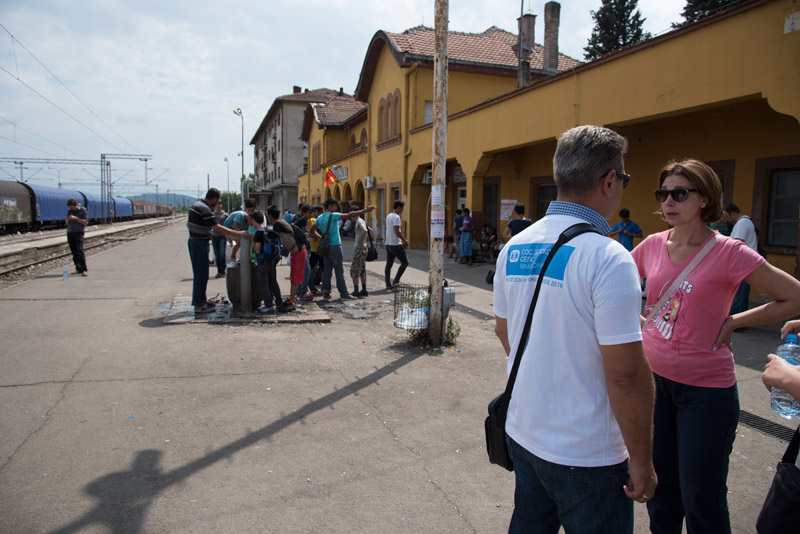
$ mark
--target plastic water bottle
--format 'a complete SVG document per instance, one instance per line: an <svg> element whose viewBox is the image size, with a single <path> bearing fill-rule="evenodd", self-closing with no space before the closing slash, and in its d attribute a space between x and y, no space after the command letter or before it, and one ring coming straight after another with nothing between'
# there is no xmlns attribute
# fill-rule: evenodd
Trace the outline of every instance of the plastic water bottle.
<svg viewBox="0 0 800 534"><path fill-rule="evenodd" d="M68 268L67 263L63 263L62 277L65 282L67 280L69 275L68 272Z"/></svg>
<svg viewBox="0 0 800 534"><path fill-rule="evenodd" d="M800 402L796 400L787 392L773 386L771 393L771 405L773 410L783 418L789 419L800 414ZM798 344L798 336L794 334L788 334L784 340L784 344L778 347L776 354L788 362L793 365L800 365L800 344Z"/></svg>

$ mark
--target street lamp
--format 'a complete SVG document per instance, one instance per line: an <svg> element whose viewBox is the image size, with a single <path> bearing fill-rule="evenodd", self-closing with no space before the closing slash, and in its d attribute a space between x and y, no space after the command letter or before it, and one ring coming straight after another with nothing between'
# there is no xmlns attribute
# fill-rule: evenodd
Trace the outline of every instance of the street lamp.
<svg viewBox="0 0 800 534"><path fill-rule="evenodd" d="M242 170L241 179L243 180L245 179L244 166L244 131L243 112L241 108L237 108L236 110L233 110L233 113L241 118L242 129L242 133L241 140L242 138L241 165ZM243 195L243 200L245 198Z"/></svg>
<svg viewBox="0 0 800 534"><path fill-rule="evenodd" d="M230 199L231 195L230 190L230 179L229 174L230 176L229 165L229 161L227 157L225 157L224 160L226 164L227 168L227 191L228 195L227 204L227 210L229 214L231 209L230 206Z"/></svg>

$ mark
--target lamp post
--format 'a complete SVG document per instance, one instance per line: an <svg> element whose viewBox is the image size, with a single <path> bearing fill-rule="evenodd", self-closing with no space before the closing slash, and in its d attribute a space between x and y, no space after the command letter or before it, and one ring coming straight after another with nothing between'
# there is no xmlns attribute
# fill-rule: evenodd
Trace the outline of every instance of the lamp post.
<svg viewBox="0 0 800 534"><path fill-rule="evenodd" d="M243 112L241 108L237 108L236 110L233 110L233 113L241 118L242 130L241 141L242 139L241 164L242 172L241 175L241 179L243 180L245 179L244 166L244 131ZM245 196L243 195L242 201L244 201Z"/></svg>
<svg viewBox="0 0 800 534"><path fill-rule="evenodd" d="M229 214L230 212L230 199L231 195L230 190L230 178L229 161L227 157L225 157L224 160L226 164L227 168L227 191L228 195L227 202L227 210Z"/></svg>

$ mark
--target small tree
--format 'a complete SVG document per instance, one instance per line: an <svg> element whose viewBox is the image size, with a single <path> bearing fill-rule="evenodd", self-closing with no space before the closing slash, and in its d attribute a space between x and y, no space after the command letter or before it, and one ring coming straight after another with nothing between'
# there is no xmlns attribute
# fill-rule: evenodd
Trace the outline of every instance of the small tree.
<svg viewBox="0 0 800 534"><path fill-rule="evenodd" d="M742 2L744 0L687 0L684 8L681 14L684 19L682 23L673 23L672 27L676 28L694 22L723 10L723 9Z"/></svg>
<svg viewBox="0 0 800 534"><path fill-rule="evenodd" d="M591 11L591 16L596 23L585 49L585 59L592 60L614 51L652 37L651 33L643 31L643 24L646 19L642 17L640 12L637 8L638 0L602 0L602 6L596 11Z"/></svg>

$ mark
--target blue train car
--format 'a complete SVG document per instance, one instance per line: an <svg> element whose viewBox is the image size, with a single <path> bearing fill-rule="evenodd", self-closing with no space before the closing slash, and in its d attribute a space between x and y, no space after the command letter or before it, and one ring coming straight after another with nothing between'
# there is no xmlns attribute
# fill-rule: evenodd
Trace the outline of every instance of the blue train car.
<svg viewBox="0 0 800 534"><path fill-rule="evenodd" d="M31 192L20 182L0 181L0 233L6 233L22 231L26 230L31 221L32 213Z"/></svg>
<svg viewBox="0 0 800 534"><path fill-rule="evenodd" d="M81 192L86 201L85 207L87 208L89 216L90 223L96 223L101 221L107 217L109 218L113 217L113 209L109 207L105 207L105 200L99 195L89 193Z"/></svg>
<svg viewBox="0 0 800 534"><path fill-rule="evenodd" d="M81 204L85 204L85 199L82 193L73 190L61 189L26 183L24 185L30 189L34 196L34 200L35 212L33 218L33 222L42 225L49 225L53 223L59 225L63 225L68 209L66 204L68 199L73 198Z"/></svg>
<svg viewBox="0 0 800 534"><path fill-rule="evenodd" d="M130 199L123 197L112 197L115 207L114 215L116 220L128 220L133 218L133 212L132 203Z"/></svg>

